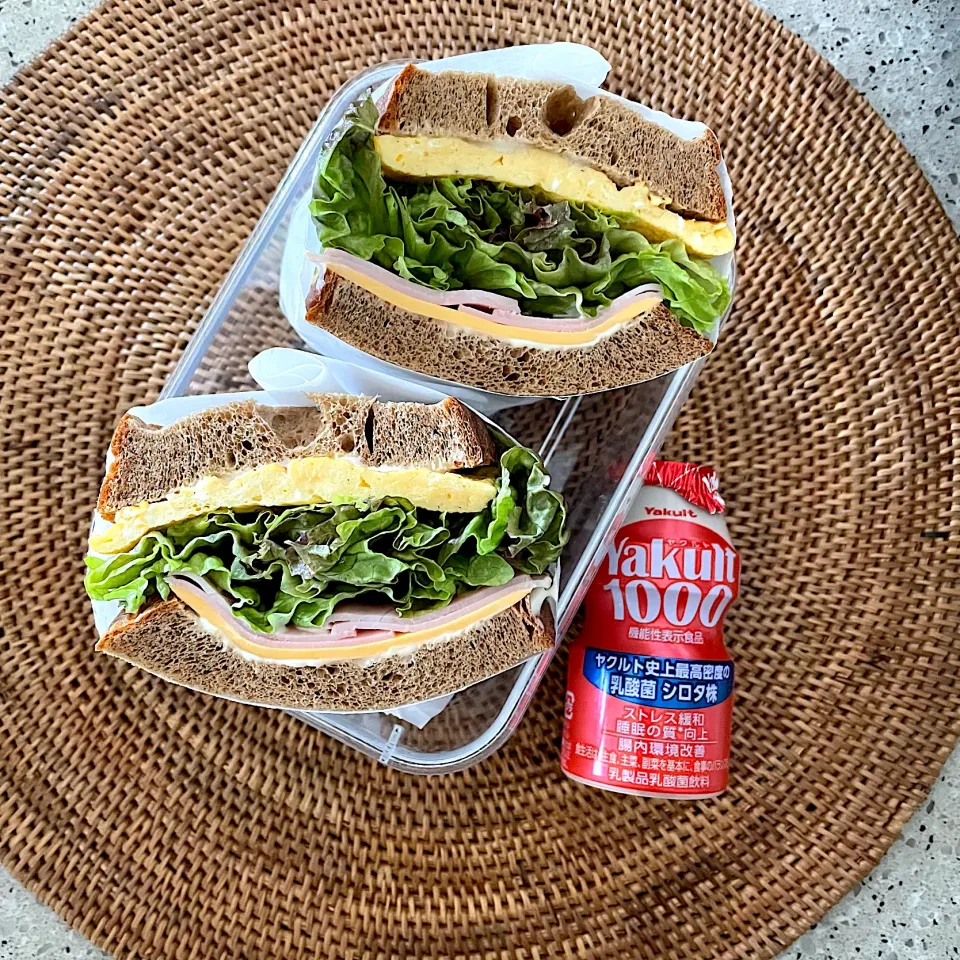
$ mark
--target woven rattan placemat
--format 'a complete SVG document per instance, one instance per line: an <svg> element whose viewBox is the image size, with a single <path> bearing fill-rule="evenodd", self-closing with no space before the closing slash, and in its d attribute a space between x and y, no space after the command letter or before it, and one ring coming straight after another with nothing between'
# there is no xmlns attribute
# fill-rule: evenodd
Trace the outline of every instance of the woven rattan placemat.
<svg viewBox="0 0 960 960"><path fill-rule="evenodd" d="M0 594L4 631L0 669L0 857L11 870L73 925L117 955L144 958L551 957L766 958L780 951L877 861L926 791L960 731L958 388L958 244L930 188L882 120L826 62L764 14L737 0L554 3L247 0L116 1L99 10L3 91L0 246L2 425L6 492L0 505ZM86 529L115 415L158 392L327 94L369 61L555 38L589 41L615 62L609 88L713 125L725 147L739 212L741 285L734 319L670 439L668 453L718 466L746 576L728 631L739 672L732 789L705 804L652 802L593 791L562 779L557 762L565 656L559 656L515 737L498 755L460 776L423 780L392 773L288 717L200 697L93 654L93 624L80 586Z"/></svg>

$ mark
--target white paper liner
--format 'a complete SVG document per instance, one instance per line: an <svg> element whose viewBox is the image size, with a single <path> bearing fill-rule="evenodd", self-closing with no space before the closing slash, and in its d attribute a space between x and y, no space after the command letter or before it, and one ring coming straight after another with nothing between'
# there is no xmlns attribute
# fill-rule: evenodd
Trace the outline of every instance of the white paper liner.
<svg viewBox="0 0 960 960"><path fill-rule="evenodd" d="M227 394L168 398L149 405L133 407L128 412L151 424L167 426L189 414L243 400L250 400L269 406L314 406L307 393L342 393L373 396L390 401L410 401L432 403L443 399L448 394L434 388L345 362L287 348L271 348L259 354L248 363L250 374L264 390ZM447 706L455 693L386 712L421 728ZM97 633L102 636L122 611L120 601L91 601ZM534 604L545 603L550 607L556 622L559 587L559 566L551 570L551 586L547 589L538 588L532 597ZM99 532L111 524L95 511L90 532ZM481 411L476 411L492 426L499 430ZM105 462L108 468L113 455L108 451Z"/></svg>
<svg viewBox="0 0 960 960"><path fill-rule="evenodd" d="M393 376L398 375L456 396L479 412L489 415L506 408L533 402L541 398L512 396L485 391L417 373L369 356L306 321L305 302L317 271L316 265L306 259L307 251L316 254L322 251L307 207L313 195L307 192L294 208L285 244L280 273L280 305L283 313L306 345L324 356L367 366ZM467 54L418 64L421 68L434 72L457 70L569 83L583 99L599 94L611 97L650 120L689 140L701 136L708 128L700 122L678 119L598 88L609 72L610 65L596 50L574 42L522 46ZM718 169L727 206L727 225L736 237L732 190L725 163L722 159ZM734 255L730 253L709 261L728 279L732 296L735 286ZM387 90L388 83L374 91L375 99ZM719 331L715 328L710 338L715 342Z"/></svg>

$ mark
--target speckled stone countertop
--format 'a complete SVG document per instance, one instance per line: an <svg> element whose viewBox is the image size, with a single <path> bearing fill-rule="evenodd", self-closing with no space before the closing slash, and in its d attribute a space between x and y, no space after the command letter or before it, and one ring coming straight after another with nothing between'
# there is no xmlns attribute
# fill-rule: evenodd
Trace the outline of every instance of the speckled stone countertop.
<svg viewBox="0 0 960 960"><path fill-rule="evenodd" d="M956 226L960 224L960 5L945 0L889 0L867 3L831 0L767 0L761 4L819 51L866 96L918 160ZM949 960L960 957L960 748L946 764L925 805L915 815L879 866L819 923L783 954L781 960ZM0 960L31 960L68 956L73 960L101 960L106 956L69 928L0 868ZM92 0L0 0L0 83L4 81L92 7Z"/></svg>

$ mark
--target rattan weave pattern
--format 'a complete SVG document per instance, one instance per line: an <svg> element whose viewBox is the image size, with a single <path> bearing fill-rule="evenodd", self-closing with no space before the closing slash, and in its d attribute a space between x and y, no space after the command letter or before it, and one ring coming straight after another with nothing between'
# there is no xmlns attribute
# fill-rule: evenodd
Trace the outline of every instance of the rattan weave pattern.
<svg viewBox="0 0 960 960"><path fill-rule="evenodd" d="M73 925L119 957L455 958L650 957L678 960L771 957L821 915L883 852L926 791L960 731L960 503L956 294L960 281L957 239L917 167L863 99L816 54L764 14L738 0L549 3L250 0L115 0L104 5L2 91L0 176L0 415L8 490L0 505L0 858ZM459 776L424 780L392 773L287 717L203 698L93 655L93 630L80 582L86 529L115 415L157 393L327 95L357 69L388 56L436 56L478 47L569 37L594 44L616 64L609 88L712 125L725 147L740 221L739 290L736 314L670 439L668 453L718 466L746 576L728 631L739 672L732 789L714 803L657 803L593 791L562 779L557 762L564 660L560 655L515 737L498 755Z"/></svg>

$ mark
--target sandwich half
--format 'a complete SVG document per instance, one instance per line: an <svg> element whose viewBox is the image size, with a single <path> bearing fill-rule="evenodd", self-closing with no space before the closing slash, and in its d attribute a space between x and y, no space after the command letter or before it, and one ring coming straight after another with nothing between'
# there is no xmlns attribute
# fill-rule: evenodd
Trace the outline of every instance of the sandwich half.
<svg viewBox="0 0 960 960"><path fill-rule="evenodd" d="M373 356L425 374L495 392L518 395L568 395L607 389L653 378L704 355L713 347L710 337L731 300L727 281L709 260L732 252L734 245L719 169L720 149L712 132L688 142L616 99L599 93L583 101L572 87L543 82L456 72L433 73L408 65L377 106L369 98L356 105L320 164L311 209L322 248L307 305L307 321Z"/></svg>
<svg viewBox="0 0 960 960"><path fill-rule="evenodd" d="M565 535L564 506L535 454L490 431L474 413L453 398L431 405L332 394L311 396L314 407L276 408L248 401L215 407L160 428L127 414L116 429L97 511L104 520L91 538L85 585L92 600L120 602L122 609L97 647L169 680L210 694L264 706L338 712L388 709L452 693L550 649L555 639L551 608L545 602Z"/></svg>

